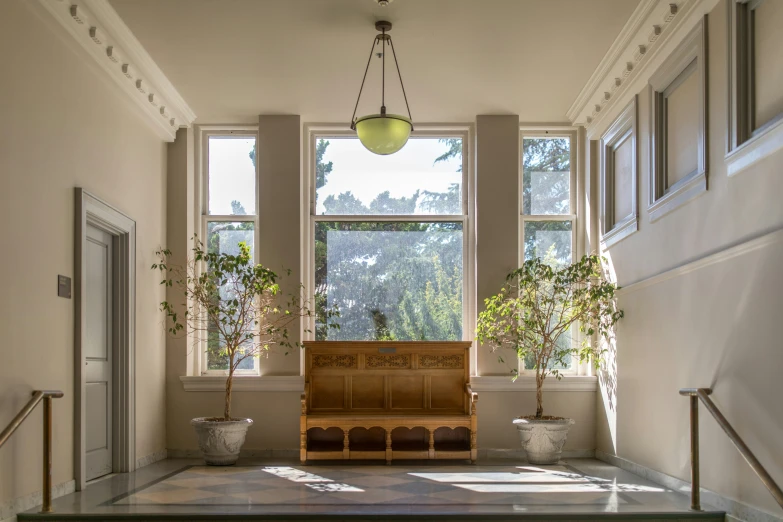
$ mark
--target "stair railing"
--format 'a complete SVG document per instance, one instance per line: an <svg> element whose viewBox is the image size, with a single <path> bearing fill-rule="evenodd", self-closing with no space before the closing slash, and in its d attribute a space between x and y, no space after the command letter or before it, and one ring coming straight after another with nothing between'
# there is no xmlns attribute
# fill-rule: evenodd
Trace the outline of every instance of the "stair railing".
<svg viewBox="0 0 783 522"><path fill-rule="evenodd" d="M41 401L43 401L43 474L42 513L52 513L51 503L52 499L52 399L63 397L63 392L58 390L49 391L43 390L37 390L32 393L32 398L12 420L6 428L0 434L0 448L4 444Z"/></svg>
<svg viewBox="0 0 783 522"><path fill-rule="evenodd" d="M691 452L691 510L701 511L700 500L699 459L699 428L698 411L699 399L703 403L755 473L770 492L779 505L783 508L783 493L781 489L734 429L709 396L713 391L708 388L684 388L679 391L680 395L689 396L690 400L690 430Z"/></svg>

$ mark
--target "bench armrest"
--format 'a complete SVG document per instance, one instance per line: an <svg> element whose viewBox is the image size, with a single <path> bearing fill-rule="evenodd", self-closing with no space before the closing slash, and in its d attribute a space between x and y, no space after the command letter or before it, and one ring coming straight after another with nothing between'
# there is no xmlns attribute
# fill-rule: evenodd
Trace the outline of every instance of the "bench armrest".
<svg viewBox="0 0 783 522"><path fill-rule="evenodd" d="M306 382L304 390L300 397L301 405L301 415L304 415L303 416L307 414L307 401L308 389L308 385Z"/></svg>
<svg viewBox="0 0 783 522"><path fill-rule="evenodd" d="M467 382L465 386L465 391L468 398L469 408L469 413L474 414L476 413L478 398L478 393L474 392L471 387Z"/></svg>

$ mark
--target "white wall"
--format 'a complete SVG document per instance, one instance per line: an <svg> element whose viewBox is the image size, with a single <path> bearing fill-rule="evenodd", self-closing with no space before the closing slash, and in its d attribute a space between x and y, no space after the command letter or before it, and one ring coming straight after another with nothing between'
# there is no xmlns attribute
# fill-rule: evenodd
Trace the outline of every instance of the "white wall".
<svg viewBox="0 0 783 522"><path fill-rule="evenodd" d="M4 1L0 27L0 187L0 288L3 294L0 304L0 426L4 427L29 398L33 389L61 389L67 395L54 403L54 484L73 480L73 300L56 297L57 274L73 277L74 186L81 186L137 220L136 348L137 352L136 455L138 459L165 449L165 340L157 305L165 296L157 275L150 270L154 250L165 241L166 147L126 105L126 101L40 19L24 6L23 0ZM42 420L40 407L0 451L0 507L12 499L40 490Z"/></svg>
<svg viewBox="0 0 783 522"><path fill-rule="evenodd" d="M617 334L616 384L611 405L605 393L598 412L597 448L684 480L690 480L689 457L688 399L677 395L681 387L713 387L713 399L775 478L783 484L783 380L783 343L779 329L783 298L783 232L763 248L686 273L670 273L675 277L650 280L650 285L631 284L783 227L783 178L780 167L783 155L778 154L729 179L725 165L727 103L726 98L727 6L724 0L709 14L708 75L708 191L652 224L646 210L649 169L649 95L646 89L639 94L640 204L639 231L617 244L606 253L622 287L620 305L626 312ZM701 475L703 487L782 516L782 512L706 411L702 407L701 436ZM783 67L780 55L776 67Z"/></svg>

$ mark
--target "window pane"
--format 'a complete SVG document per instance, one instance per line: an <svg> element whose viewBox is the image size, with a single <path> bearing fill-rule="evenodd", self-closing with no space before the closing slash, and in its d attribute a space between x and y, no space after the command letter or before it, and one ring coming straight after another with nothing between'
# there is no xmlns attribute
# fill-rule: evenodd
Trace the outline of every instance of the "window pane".
<svg viewBox="0 0 783 522"><path fill-rule="evenodd" d="M571 369L574 362L574 358L571 354L567 354L561 361L550 360L546 368L562 370ZM557 343L558 348L562 350L566 350L572 345L572 332L577 330L575 327L565 332L558 338ZM535 359L530 354L524 360L524 368L527 370L531 370L535 369Z"/></svg>
<svg viewBox="0 0 783 522"><path fill-rule="evenodd" d="M382 156L371 153L363 147L357 138L320 138L316 145L316 215L440 214L462 214L462 138L411 138L403 149L392 155Z"/></svg>
<svg viewBox="0 0 783 522"><path fill-rule="evenodd" d="M572 223L568 221L525 221L524 226L524 244L525 260L541 258L547 263L557 266L572 263Z"/></svg>
<svg viewBox="0 0 783 522"><path fill-rule="evenodd" d="M319 340L462 340L463 231L461 223L439 223L317 222L316 227L315 290L317 303L316 336ZM328 329L324 326L325 308L338 305L341 315L338 319L340 330Z"/></svg>
<svg viewBox="0 0 783 522"><path fill-rule="evenodd" d="M254 255L254 222L207 222L207 250L211 253L222 253L234 255L239 254L239 243L244 242L250 247L251 255ZM212 370L228 370L228 356L219 354L222 348L217 328L210 325L208 329L207 350L207 369ZM240 363L238 370L254 370L254 358L247 358ZM230 285L225 285L220 292L222 300L230 298Z"/></svg>
<svg viewBox="0 0 783 522"><path fill-rule="evenodd" d="M547 215L570 214L570 138L566 137L550 138L542 137L540 138L524 138L522 162L523 166L523 213L527 215Z"/></svg>
<svg viewBox="0 0 783 522"><path fill-rule="evenodd" d="M212 215L236 215L255 214L255 138L245 136L235 137L209 137L208 142L208 165L209 191L208 213Z"/></svg>
<svg viewBox="0 0 783 522"><path fill-rule="evenodd" d="M251 252L254 256L254 222L222 222L210 221L207 225L207 250L211 253L225 253L235 255L239 253L239 242L245 242L250 248Z"/></svg>

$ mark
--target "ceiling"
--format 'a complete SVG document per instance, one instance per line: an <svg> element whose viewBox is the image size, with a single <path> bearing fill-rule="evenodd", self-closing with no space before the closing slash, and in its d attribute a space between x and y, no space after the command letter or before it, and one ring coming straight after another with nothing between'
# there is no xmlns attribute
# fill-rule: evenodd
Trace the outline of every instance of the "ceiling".
<svg viewBox="0 0 783 522"><path fill-rule="evenodd" d="M477 114L518 114L523 122L563 122L566 112L636 6L639 0L395 0L389 7L380 7L372 0L110 0L113 6L198 116L197 123L243 123L257 121L257 114L300 114L304 122L349 122L373 39L375 20L386 19L395 24L391 31L414 122L472 122ZM374 57L358 114L377 113L380 105L380 60ZM389 113L405 112L392 62L387 62L387 105Z"/></svg>

